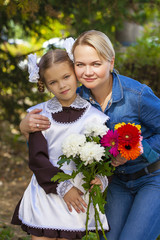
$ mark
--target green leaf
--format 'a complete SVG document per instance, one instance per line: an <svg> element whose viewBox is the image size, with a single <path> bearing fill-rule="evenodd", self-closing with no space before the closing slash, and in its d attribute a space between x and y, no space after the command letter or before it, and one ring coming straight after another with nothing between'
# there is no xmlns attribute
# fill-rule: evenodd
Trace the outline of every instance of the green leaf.
<svg viewBox="0 0 160 240"><path fill-rule="evenodd" d="M89 236L87 238L86 234L82 239L83 240L87 240L85 239L92 240L96 240L97 238L96 237L96 233L90 232L89 231Z"/></svg>
<svg viewBox="0 0 160 240"><path fill-rule="evenodd" d="M99 185L94 185L94 186L91 191L93 204L96 208L96 204L98 204L99 208L99 209L103 214L105 213L104 209L104 205L106 202L104 198Z"/></svg>
<svg viewBox="0 0 160 240"><path fill-rule="evenodd" d="M73 180L79 172L80 171L74 171L74 169L71 175L70 175Z"/></svg>
<svg viewBox="0 0 160 240"><path fill-rule="evenodd" d="M60 169L64 163L67 162L67 164L69 164L71 160L71 158L68 158L64 155L62 155L58 158L61 159L57 162L60 166Z"/></svg>
<svg viewBox="0 0 160 240"><path fill-rule="evenodd" d="M100 141L100 139L97 135L97 137L92 137L93 141L97 143L101 142Z"/></svg>
<svg viewBox="0 0 160 240"><path fill-rule="evenodd" d="M90 188L91 187L90 183L83 183L82 185L85 190L88 191Z"/></svg>
<svg viewBox="0 0 160 240"><path fill-rule="evenodd" d="M112 147L106 147L105 150L105 157L108 159L112 157L112 156L109 151L111 148Z"/></svg>
<svg viewBox="0 0 160 240"><path fill-rule="evenodd" d="M51 181L57 182L56 181L60 182L68 180L72 178L72 176L68 174L62 172L58 172L55 176L51 178Z"/></svg>

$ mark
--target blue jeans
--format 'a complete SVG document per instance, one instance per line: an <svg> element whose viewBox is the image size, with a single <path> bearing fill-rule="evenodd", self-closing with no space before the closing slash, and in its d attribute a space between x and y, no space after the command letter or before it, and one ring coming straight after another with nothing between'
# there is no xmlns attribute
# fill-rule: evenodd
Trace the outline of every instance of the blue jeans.
<svg viewBox="0 0 160 240"><path fill-rule="evenodd" d="M108 188L107 195L107 202L105 210L106 214L111 230L106 234L107 240L155 240L160 234L160 170L158 170L153 173L144 176L138 179L126 182L120 180L118 177L114 176L113 179ZM100 240L104 239L101 235Z"/></svg>

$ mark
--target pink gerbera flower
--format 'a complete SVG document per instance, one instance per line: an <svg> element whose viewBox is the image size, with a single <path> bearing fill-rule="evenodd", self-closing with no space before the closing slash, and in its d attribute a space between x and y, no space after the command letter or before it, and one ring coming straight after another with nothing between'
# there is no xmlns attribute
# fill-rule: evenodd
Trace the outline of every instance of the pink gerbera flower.
<svg viewBox="0 0 160 240"><path fill-rule="evenodd" d="M114 130L108 130L108 133L107 131L106 135L103 136L101 140L101 145L105 147L110 147L112 148L108 151L115 157L119 154L118 147L118 134L117 130L113 131Z"/></svg>

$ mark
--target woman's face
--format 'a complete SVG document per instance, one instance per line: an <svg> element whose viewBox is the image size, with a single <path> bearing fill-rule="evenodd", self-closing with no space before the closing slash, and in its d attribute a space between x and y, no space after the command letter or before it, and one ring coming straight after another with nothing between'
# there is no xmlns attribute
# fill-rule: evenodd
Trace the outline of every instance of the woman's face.
<svg viewBox="0 0 160 240"><path fill-rule="evenodd" d="M75 72L78 79L84 86L92 90L95 90L105 85L109 84L109 81L112 77L110 70L113 70L114 63L114 59L110 62L99 56L96 50L92 47L88 45L79 45L75 48L74 53L74 60Z"/></svg>

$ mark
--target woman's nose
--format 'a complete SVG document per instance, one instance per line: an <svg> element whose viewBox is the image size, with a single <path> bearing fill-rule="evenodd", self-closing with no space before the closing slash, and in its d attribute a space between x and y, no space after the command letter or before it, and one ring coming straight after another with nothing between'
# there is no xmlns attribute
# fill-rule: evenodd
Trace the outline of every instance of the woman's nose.
<svg viewBox="0 0 160 240"><path fill-rule="evenodd" d="M86 66L85 69L85 74L88 75L92 75L93 73L92 67L90 66Z"/></svg>

